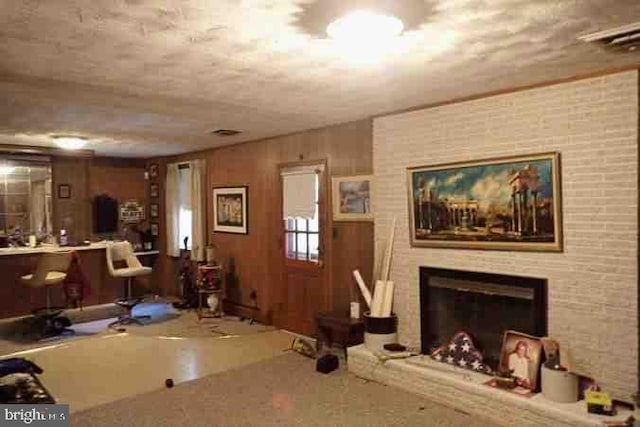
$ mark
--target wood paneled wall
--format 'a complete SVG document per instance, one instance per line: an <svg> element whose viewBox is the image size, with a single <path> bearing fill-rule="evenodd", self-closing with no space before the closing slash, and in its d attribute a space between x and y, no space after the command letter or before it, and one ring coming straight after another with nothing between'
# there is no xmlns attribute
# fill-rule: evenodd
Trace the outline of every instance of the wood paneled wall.
<svg viewBox="0 0 640 427"><path fill-rule="evenodd" d="M93 227L94 215L92 201L94 196L105 193L121 202L130 199L137 199L144 204L147 198L146 189L146 182L144 178L145 166L144 161L137 159L129 159L98 157L54 157L52 163L53 199L53 222L54 232L58 235L61 228L67 229L71 237L76 240L82 240L93 236ZM67 199L58 198L58 187L61 183L71 185L71 197Z"/></svg>
<svg viewBox="0 0 640 427"><path fill-rule="evenodd" d="M239 306L252 306L251 293L255 291L259 311L255 313L260 320L282 326L285 313L286 289L283 282L283 273L279 165L299 161L327 160L329 176L368 174L372 172L372 120L363 120L274 138L236 145L170 158L157 159L162 177L168 162L205 158L207 162L207 229L210 243L215 244L218 257L225 263L229 299ZM355 268L360 269L366 280L370 282L373 269L373 223L333 222L329 213L327 251L325 257L325 267L329 272L329 282L324 292L329 297L326 309L348 310L349 301L358 295L350 272ZM212 191L213 187L247 185L249 189L249 235L239 235L218 233L210 234L213 228ZM164 279L163 288L169 295L178 293L177 265L175 261L163 256L160 262ZM160 247L165 254L166 247L164 221L162 217Z"/></svg>

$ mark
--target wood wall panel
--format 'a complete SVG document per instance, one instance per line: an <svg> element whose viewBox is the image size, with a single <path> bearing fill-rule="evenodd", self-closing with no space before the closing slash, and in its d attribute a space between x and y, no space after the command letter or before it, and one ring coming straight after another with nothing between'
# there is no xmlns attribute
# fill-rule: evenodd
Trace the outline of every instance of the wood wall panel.
<svg viewBox="0 0 640 427"><path fill-rule="evenodd" d="M286 324L287 291L285 286L282 252L279 166L286 163L304 161L327 160L329 176L368 174L372 173L372 120L364 120L295 134L236 145L175 157L151 160L161 164L161 176L164 176L164 166L169 162L203 158L207 159L207 230L211 233L208 240L216 245L219 258L228 266L234 264L234 270L227 279L229 299L246 307L252 304L250 297L253 290L256 294L260 320L282 326ZM370 279L373 269L373 227L371 223L333 223L331 219L331 204L329 201L327 226L329 231L324 265L328 272L329 279L322 298L329 296L327 308L347 310L355 286L351 274L352 268L360 268L365 278ZM212 187L249 185L249 235L213 233ZM160 263L165 281L162 287L169 294L178 294L176 261L163 256ZM164 252L166 246L163 217L160 247ZM327 184L330 192L330 178Z"/></svg>

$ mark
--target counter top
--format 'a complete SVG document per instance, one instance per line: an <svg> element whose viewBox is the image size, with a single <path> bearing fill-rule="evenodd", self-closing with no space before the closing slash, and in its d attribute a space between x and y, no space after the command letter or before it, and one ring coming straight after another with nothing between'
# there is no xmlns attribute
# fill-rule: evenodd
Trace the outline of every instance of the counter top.
<svg viewBox="0 0 640 427"><path fill-rule="evenodd" d="M52 245L40 246L33 248L29 247L7 248L0 248L0 256L14 255L46 253L68 251L76 251L99 250L106 249L109 242L106 241L102 241L83 246L54 246ZM141 251L133 253L138 256L151 255L156 255L160 252L156 250L149 251Z"/></svg>

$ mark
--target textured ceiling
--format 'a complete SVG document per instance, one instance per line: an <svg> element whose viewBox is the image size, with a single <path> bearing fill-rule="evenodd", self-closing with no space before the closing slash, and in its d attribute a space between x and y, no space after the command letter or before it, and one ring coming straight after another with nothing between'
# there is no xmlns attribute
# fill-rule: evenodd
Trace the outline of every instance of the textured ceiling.
<svg viewBox="0 0 640 427"><path fill-rule="evenodd" d="M463 96L640 63L640 54L610 54L576 40L577 35L640 21L640 2L636 0L426 0L424 23L406 34L394 46L388 46L385 58L365 58L308 32L313 0L0 0L0 144L50 145L49 135L74 134L91 137L91 148L101 155L146 156L174 154L308 129ZM239 137L223 138L208 134L219 127L244 131Z"/></svg>

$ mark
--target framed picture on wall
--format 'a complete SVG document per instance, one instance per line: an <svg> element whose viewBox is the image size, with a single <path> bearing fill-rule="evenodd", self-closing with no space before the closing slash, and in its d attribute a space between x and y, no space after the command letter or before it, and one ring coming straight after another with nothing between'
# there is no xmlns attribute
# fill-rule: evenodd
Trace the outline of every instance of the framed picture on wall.
<svg viewBox="0 0 640 427"><path fill-rule="evenodd" d="M160 236L159 235L159 224L157 223L151 223L150 226L151 235L154 237Z"/></svg>
<svg viewBox="0 0 640 427"><path fill-rule="evenodd" d="M153 218L158 218L159 216L159 204L155 203L151 203L153 204L150 204L150 217Z"/></svg>
<svg viewBox="0 0 640 427"><path fill-rule="evenodd" d="M336 177L332 177L333 209L333 215L334 221L373 221L373 214L371 210L372 182L372 176L368 175L360 175L362 176Z"/></svg>
<svg viewBox="0 0 640 427"><path fill-rule="evenodd" d="M415 247L428 247L530 251L562 251L561 195L559 153L549 153L407 168L410 235L411 245Z"/></svg>
<svg viewBox="0 0 640 427"><path fill-rule="evenodd" d="M149 166L149 177L152 179L158 178L159 172L159 168L157 163L151 163Z"/></svg>
<svg viewBox="0 0 640 427"><path fill-rule="evenodd" d="M61 199L67 199L71 198L71 185L67 184L59 184L58 187L58 198Z"/></svg>
<svg viewBox="0 0 640 427"><path fill-rule="evenodd" d="M240 234L248 234L248 186L239 186L237 187L219 187L213 189L214 232L218 232Z"/></svg>
<svg viewBox="0 0 640 427"><path fill-rule="evenodd" d="M158 198L159 196L159 185L156 183L151 183L150 186L150 197L153 198Z"/></svg>

